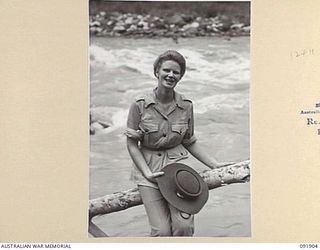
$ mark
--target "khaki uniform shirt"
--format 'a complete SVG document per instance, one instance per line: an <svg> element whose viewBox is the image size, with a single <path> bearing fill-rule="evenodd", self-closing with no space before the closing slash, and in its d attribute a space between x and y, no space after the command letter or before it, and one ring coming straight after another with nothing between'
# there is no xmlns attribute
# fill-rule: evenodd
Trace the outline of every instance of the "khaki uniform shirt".
<svg viewBox="0 0 320 250"><path fill-rule="evenodd" d="M131 106L129 112L127 124L128 128L139 131L143 135L139 140L139 146L148 166L152 172L159 172L165 165L172 163L188 158L188 152L184 146L188 146L196 141L194 134L193 107L191 100L175 92L173 103L166 113L161 110L155 95L155 91L139 96ZM149 181L144 177L139 169L134 165L131 178L136 184L149 186L157 188L157 185Z"/></svg>

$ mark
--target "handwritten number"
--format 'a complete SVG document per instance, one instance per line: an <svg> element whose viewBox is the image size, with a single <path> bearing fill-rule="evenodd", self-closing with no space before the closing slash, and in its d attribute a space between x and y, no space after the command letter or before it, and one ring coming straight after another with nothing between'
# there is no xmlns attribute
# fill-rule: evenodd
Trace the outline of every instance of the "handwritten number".
<svg viewBox="0 0 320 250"><path fill-rule="evenodd" d="M294 56L296 58L310 55L314 55L314 49L304 49L300 51L294 51L290 52L290 54L291 60Z"/></svg>

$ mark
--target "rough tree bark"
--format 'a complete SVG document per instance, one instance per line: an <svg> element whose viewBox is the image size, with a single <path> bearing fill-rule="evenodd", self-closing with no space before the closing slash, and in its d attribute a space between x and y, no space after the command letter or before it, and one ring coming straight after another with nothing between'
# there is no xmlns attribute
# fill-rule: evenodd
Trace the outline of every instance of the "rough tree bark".
<svg viewBox="0 0 320 250"><path fill-rule="evenodd" d="M91 221L94 216L106 214L124 210L128 208L142 204L141 197L137 188L134 188L126 191L118 192L94 199L89 201L89 231L92 235L96 237L100 237L107 236ZM204 180L207 184L209 189L212 189L226 185L234 183L248 182L250 178L250 160L240 162L232 165L216 169L205 171L200 173ZM97 232L100 230L102 232Z"/></svg>

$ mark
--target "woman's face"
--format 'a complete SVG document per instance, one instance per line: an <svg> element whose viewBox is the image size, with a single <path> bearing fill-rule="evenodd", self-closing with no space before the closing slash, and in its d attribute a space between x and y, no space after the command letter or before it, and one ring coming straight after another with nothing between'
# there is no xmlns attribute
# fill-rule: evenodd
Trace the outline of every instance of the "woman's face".
<svg viewBox="0 0 320 250"><path fill-rule="evenodd" d="M157 73L158 81L158 86L161 87L172 89L175 87L181 78L181 70L180 66L177 62L170 60L162 62L162 63Z"/></svg>

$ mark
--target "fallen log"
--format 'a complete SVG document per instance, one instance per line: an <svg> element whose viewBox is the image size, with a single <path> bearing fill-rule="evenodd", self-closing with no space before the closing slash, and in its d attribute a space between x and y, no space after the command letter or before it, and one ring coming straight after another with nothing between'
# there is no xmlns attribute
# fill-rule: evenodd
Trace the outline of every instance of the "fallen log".
<svg viewBox="0 0 320 250"><path fill-rule="evenodd" d="M137 187L129 190L115 193L94 199L89 201L89 220L88 231L92 236L97 237L109 237L101 229L92 222L92 218L97 215L101 215L115 212L127 209L128 208L142 204L141 197ZM237 163L224 167L212 170L209 170L199 173L204 180L207 184L209 189L212 189L227 185L234 183L248 182L250 179L250 160Z"/></svg>
<svg viewBox="0 0 320 250"><path fill-rule="evenodd" d="M141 197L137 187L126 191L118 192L94 199L89 201L89 218L90 222L93 217L97 215L101 215L115 212L127 209L128 208L142 204ZM200 173L204 180L207 184L209 189L212 189L226 185L234 183L248 182L250 177L250 160L240 162L235 164L220 168L206 171Z"/></svg>
<svg viewBox="0 0 320 250"><path fill-rule="evenodd" d="M89 226L88 231L92 236L97 237L109 237L108 235L103 232L100 228L91 221L89 221Z"/></svg>

